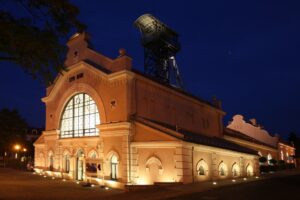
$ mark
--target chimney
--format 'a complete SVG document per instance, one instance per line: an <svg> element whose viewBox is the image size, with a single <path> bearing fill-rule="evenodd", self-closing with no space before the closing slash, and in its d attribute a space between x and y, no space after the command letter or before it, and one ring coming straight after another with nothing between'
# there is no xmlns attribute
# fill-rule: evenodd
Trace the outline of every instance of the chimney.
<svg viewBox="0 0 300 200"><path fill-rule="evenodd" d="M253 118L249 120L250 122L253 126L257 126L257 122L255 118Z"/></svg>

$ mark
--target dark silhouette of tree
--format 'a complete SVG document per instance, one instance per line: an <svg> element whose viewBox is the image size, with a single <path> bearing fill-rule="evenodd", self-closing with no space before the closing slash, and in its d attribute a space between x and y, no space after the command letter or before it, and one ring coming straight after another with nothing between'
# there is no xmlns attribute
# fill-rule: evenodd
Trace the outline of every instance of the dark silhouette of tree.
<svg viewBox="0 0 300 200"><path fill-rule="evenodd" d="M41 77L46 84L51 83L55 74L63 68L63 64L66 48L64 44L71 32L81 32L86 28L77 18L79 13L79 9L67 0L1 0L0 17L0 61L11 61L22 67L23 69L34 77Z"/></svg>
<svg viewBox="0 0 300 200"><path fill-rule="evenodd" d="M288 137L289 142L291 143L295 146L296 150L296 155L294 156L299 157L300 157L300 139L295 132L291 132Z"/></svg>
<svg viewBox="0 0 300 200"><path fill-rule="evenodd" d="M2 152L5 150L10 150L15 143L24 143L26 134L26 129L27 131L28 126L26 122L19 114L17 110L10 110L5 108L5 109L0 110L0 152Z"/></svg>

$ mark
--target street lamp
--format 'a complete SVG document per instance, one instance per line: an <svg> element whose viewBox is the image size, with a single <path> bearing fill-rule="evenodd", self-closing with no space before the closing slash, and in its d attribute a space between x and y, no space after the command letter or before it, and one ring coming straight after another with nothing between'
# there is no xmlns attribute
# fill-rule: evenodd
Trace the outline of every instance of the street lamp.
<svg viewBox="0 0 300 200"><path fill-rule="evenodd" d="M21 148L21 146L19 144L15 144L14 147L15 151L16 149L15 159L19 158L18 157L18 152Z"/></svg>

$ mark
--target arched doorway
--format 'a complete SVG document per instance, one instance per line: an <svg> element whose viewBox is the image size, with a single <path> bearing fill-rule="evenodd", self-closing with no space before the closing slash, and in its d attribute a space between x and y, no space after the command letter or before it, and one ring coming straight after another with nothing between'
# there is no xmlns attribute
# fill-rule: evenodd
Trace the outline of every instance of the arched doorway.
<svg viewBox="0 0 300 200"><path fill-rule="evenodd" d="M83 172L84 166L84 152L81 150L80 149L77 153L76 171L76 179L79 180L83 180L83 176L84 172L83 174L84 170Z"/></svg>
<svg viewBox="0 0 300 200"><path fill-rule="evenodd" d="M67 154L65 155L64 156L64 165L63 163L64 167L64 171L65 173L69 173L70 169L70 158L68 154Z"/></svg>

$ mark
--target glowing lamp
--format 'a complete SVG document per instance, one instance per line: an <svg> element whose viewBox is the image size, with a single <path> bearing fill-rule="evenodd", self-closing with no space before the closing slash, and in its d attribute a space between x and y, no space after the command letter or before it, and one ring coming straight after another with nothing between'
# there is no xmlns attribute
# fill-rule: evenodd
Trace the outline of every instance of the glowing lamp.
<svg viewBox="0 0 300 200"><path fill-rule="evenodd" d="M18 151L22 148L21 147L19 144L15 144L17 145L14 145L14 149Z"/></svg>

